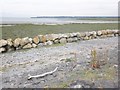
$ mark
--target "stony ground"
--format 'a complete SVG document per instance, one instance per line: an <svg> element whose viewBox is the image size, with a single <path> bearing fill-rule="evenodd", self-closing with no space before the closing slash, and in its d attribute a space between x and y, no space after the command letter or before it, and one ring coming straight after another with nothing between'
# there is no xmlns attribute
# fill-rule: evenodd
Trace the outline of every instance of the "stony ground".
<svg viewBox="0 0 120 90"><path fill-rule="evenodd" d="M27 50L19 50L19 51L0 54L1 65L0 66L0 75L2 78L2 80L0 80L0 84L1 88L19 88L17 87L24 88L22 87L31 88L40 88L47 87L56 88L61 87L59 88L74 87L82 87L80 86L87 88L114 88L118 86L118 58L118 39L117 37L113 37L111 38L101 39L97 39L86 41L82 41L80 42L63 44L48 46L40 47ZM90 64L92 59L91 55L91 51L92 49L93 51L94 47L97 53L96 60L106 62L105 64L101 64L100 68L95 69L91 68ZM54 70L58 66L58 70L52 74L41 78L33 78L29 80L26 78L28 78L28 74L33 75L37 75L45 73Z"/></svg>

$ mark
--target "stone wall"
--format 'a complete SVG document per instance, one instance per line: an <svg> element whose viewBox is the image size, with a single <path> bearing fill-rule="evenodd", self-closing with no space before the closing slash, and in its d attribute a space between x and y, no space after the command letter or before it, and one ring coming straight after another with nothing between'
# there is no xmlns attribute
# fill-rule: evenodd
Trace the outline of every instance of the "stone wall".
<svg viewBox="0 0 120 90"><path fill-rule="evenodd" d="M1 39L0 42L0 53L9 52L9 51L13 51L21 49L37 48L35 47L40 46L42 46L55 44L62 43L68 43L80 41L84 40L88 40L98 38L113 37L120 36L120 31L118 30L100 30L102 31L98 31L84 32L69 33L61 34L54 34L40 35L36 36L33 38L26 37L24 38L17 38L13 40L9 38L10 39Z"/></svg>

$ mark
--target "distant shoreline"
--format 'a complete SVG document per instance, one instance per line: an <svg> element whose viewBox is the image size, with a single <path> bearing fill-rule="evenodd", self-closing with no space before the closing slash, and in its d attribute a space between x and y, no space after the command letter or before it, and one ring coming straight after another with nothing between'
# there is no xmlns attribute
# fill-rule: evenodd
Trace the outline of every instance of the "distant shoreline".
<svg viewBox="0 0 120 90"><path fill-rule="evenodd" d="M118 17L101 17L103 16L99 17L87 17L73 16L43 16L45 17L41 16L43 17L31 17L29 18L25 17L27 18L23 17L25 18L21 17L6 17L6 18L4 17L2 18L0 24L4 25L5 24L35 24L44 25L48 25L48 24L50 25L57 24L55 25L60 24L60 25L63 24L61 25L66 24L74 24L89 23L118 23Z"/></svg>
<svg viewBox="0 0 120 90"><path fill-rule="evenodd" d="M29 17L32 18L120 18L120 16L36 16L34 17Z"/></svg>

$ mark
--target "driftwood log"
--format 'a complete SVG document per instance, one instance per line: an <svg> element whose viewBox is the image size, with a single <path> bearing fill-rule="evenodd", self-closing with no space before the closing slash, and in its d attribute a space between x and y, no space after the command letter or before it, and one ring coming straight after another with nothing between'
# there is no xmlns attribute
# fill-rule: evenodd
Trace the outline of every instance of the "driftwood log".
<svg viewBox="0 0 120 90"><path fill-rule="evenodd" d="M29 74L28 75L28 80L32 79L33 78L41 78L45 76L50 75L57 71L58 67L56 67L53 71L47 72L39 75L35 75L33 76Z"/></svg>

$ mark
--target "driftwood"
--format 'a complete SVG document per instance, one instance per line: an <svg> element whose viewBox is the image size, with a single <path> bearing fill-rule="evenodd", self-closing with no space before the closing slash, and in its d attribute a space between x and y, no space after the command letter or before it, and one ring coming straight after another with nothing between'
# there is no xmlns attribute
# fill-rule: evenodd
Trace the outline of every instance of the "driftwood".
<svg viewBox="0 0 120 90"><path fill-rule="evenodd" d="M57 71L58 67L57 67L52 71L48 72L38 75L33 76L29 74L28 75L28 80L32 79L33 78L39 78L52 74Z"/></svg>

